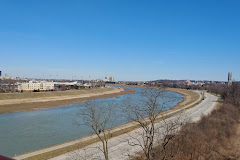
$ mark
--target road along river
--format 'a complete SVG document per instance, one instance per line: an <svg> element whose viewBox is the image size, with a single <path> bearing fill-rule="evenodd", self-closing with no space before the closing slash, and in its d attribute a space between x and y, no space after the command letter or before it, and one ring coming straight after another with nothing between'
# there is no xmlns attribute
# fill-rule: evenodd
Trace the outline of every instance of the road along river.
<svg viewBox="0 0 240 160"><path fill-rule="evenodd" d="M76 114L83 105L86 105L83 103L78 104L72 104L59 107L47 108L43 110L35 111L12 113L8 113L0 114L0 154L11 157L17 155L50 146L69 141L86 136L92 134L92 130L87 127L83 126L78 127L72 123L77 118ZM147 89L141 88L135 88L131 87L128 89L134 89L139 92L133 94L121 95L115 98L99 99L95 100L106 105L112 103L116 109L118 116L121 117L117 123L116 121L116 126L129 122L122 117L122 102L127 100L131 100L133 102L139 102L141 99L141 92ZM172 92L166 92L171 97L177 97L176 101L170 102L166 108L166 110L174 106L183 99L182 95Z"/></svg>
<svg viewBox="0 0 240 160"><path fill-rule="evenodd" d="M187 110L184 109L187 108L191 106L193 104L189 104L189 105L182 108L183 113L179 114L176 115L169 118L164 122L162 121L156 124L155 125L156 128L159 128L158 134L159 134L158 140L162 138L161 136L164 135L165 130L164 126L167 124L181 120L181 122L195 122L201 119L201 116L209 114L215 107L217 103L218 98L208 93L205 94L206 98L202 102L194 107ZM132 131L110 139L108 145L109 143L109 159L113 160L117 160L121 159L122 160L129 159L129 157L133 156L137 153L142 151L141 147L139 146L130 146L128 143L127 139L131 141L133 143L143 143L141 138L142 134L142 130L143 129L139 128ZM101 145L101 144L102 143L98 142L96 143L88 146L75 151L64 154L51 159L52 160L57 160L78 159L79 157L83 157L87 159L104 159L104 156L102 152L97 148L95 147ZM167 113L168 114L172 114L175 112L177 112L182 109L172 111L172 113ZM128 137L134 137L134 139L128 139Z"/></svg>

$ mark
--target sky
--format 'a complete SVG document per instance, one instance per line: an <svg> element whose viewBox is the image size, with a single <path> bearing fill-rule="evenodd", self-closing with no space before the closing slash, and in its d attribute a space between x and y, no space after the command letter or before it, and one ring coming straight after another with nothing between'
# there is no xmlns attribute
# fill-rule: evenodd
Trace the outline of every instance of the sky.
<svg viewBox="0 0 240 160"><path fill-rule="evenodd" d="M165 79L217 80L226 81L228 72L233 72L233 80L240 80L240 0L234 0L121 0L17 0L0 0L0 70L5 74L16 77L82 79L94 79L112 76L117 80L146 81L150 80Z"/></svg>

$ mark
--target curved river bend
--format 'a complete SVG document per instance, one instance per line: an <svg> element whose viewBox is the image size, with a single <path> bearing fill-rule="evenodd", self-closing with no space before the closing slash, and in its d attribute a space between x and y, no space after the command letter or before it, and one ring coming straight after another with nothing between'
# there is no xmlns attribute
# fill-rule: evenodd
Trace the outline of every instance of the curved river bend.
<svg viewBox="0 0 240 160"><path fill-rule="evenodd" d="M21 154L27 152L39 149L49 146L73 140L77 138L83 137L91 134L92 130L87 127L83 126L78 127L72 123L76 118L76 114L83 105L86 105L83 103L78 104L71 104L63 106L47 108L43 110L26 112L10 113L0 114L0 154L11 157L15 155ZM139 102L141 98L141 92L147 89L141 88L126 87L124 88L134 89L138 91L137 93L124 95L119 95L118 97L105 99L96 99L97 102L105 104L109 103L113 103L117 110L117 114L122 115L122 105L123 101L130 100L135 102ZM183 99L182 95L172 92L167 92L171 96L178 97L176 101L170 103L166 109L168 109L174 106ZM123 124L128 122L123 117L117 122L116 126Z"/></svg>

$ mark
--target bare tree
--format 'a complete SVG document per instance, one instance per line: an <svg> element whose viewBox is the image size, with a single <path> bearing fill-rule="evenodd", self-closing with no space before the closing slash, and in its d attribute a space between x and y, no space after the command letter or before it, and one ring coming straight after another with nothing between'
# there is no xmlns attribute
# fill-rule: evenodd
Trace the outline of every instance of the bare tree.
<svg viewBox="0 0 240 160"><path fill-rule="evenodd" d="M158 128L160 129L161 127L162 131L160 135L161 138L159 140L157 144L162 144L159 146L161 152L158 154L163 154L160 156L162 160L174 158L173 157L178 154L178 147L173 145L175 145L178 143L171 143L176 140L176 136L178 131L180 130L182 126L184 126L188 119L185 115L180 113L176 115L167 119L163 118L162 119L162 125ZM180 145L180 143L177 144Z"/></svg>
<svg viewBox="0 0 240 160"><path fill-rule="evenodd" d="M169 102L174 102L178 99L175 97L168 92L162 89L155 89L149 88L142 92L142 98L139 102L134 104L128 103L124 111L127 115L128 119L135 122L140 126L142 130L140 134L140 136L134 135L128 135L131 137L127 139L129 145L134 146L140 146L142 149L144 153L146 159L151 160L152 158L153 145L155 140L156 140L155 135L157 133L158 129L155 124L159 121L165 119L162 115L162 111L166 110L169 106Z"/></svg>
<svg viewBox="0 0 240 160"><path fill-rule="evenodd" d="M101 147L98 147L104 155L105 159L105 160L109 160L108 154L109 148L108 141L110 137L111 139L111 129L114 125L116 116L114 116L114 111L113 104L106 104L104 105L95 101L91 101L91 102L86 103L86 105L80 109L80 111L76 114L83 119L83 124L79 123L76 124L83 125L90 127L92 129L99 139L101 141L102 145Z"/></svg>

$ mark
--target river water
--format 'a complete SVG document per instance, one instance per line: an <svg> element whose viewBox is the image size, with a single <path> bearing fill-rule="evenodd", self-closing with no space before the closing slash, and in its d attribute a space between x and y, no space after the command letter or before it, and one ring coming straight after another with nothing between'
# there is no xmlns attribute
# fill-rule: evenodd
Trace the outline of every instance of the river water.
<svg viewBox="0 0 240 160"><path fill-rule="evenodd" d="M82 121L75 115L84 104L85 106L84 102L79 104L71 104L58 107L47 108L42 110L37 111L33 111L13 113L8 113L0 114L0 155L3 155L11 157L16 155L50 146L72 140L89 135L94 132L91 129L85 126L80 126L74 125L74 120ZM136 103L140 101L142 97L141 92L147 89L142 88L124 87L125 88L134 89L138 91L137 93L124 95L120 95L114 98L101 99L97 99L96 102L106 104L110 103L115 105L113 106L117 109L117 113L121 118L114 124L117 126L128 122L122 115L122 104L127 100L129 100ZM168 109L174 106L179 102L182 101L182 95L172 92L166 93L170 96L178 97L174 102L170 102L165 109Z"/></svg>

